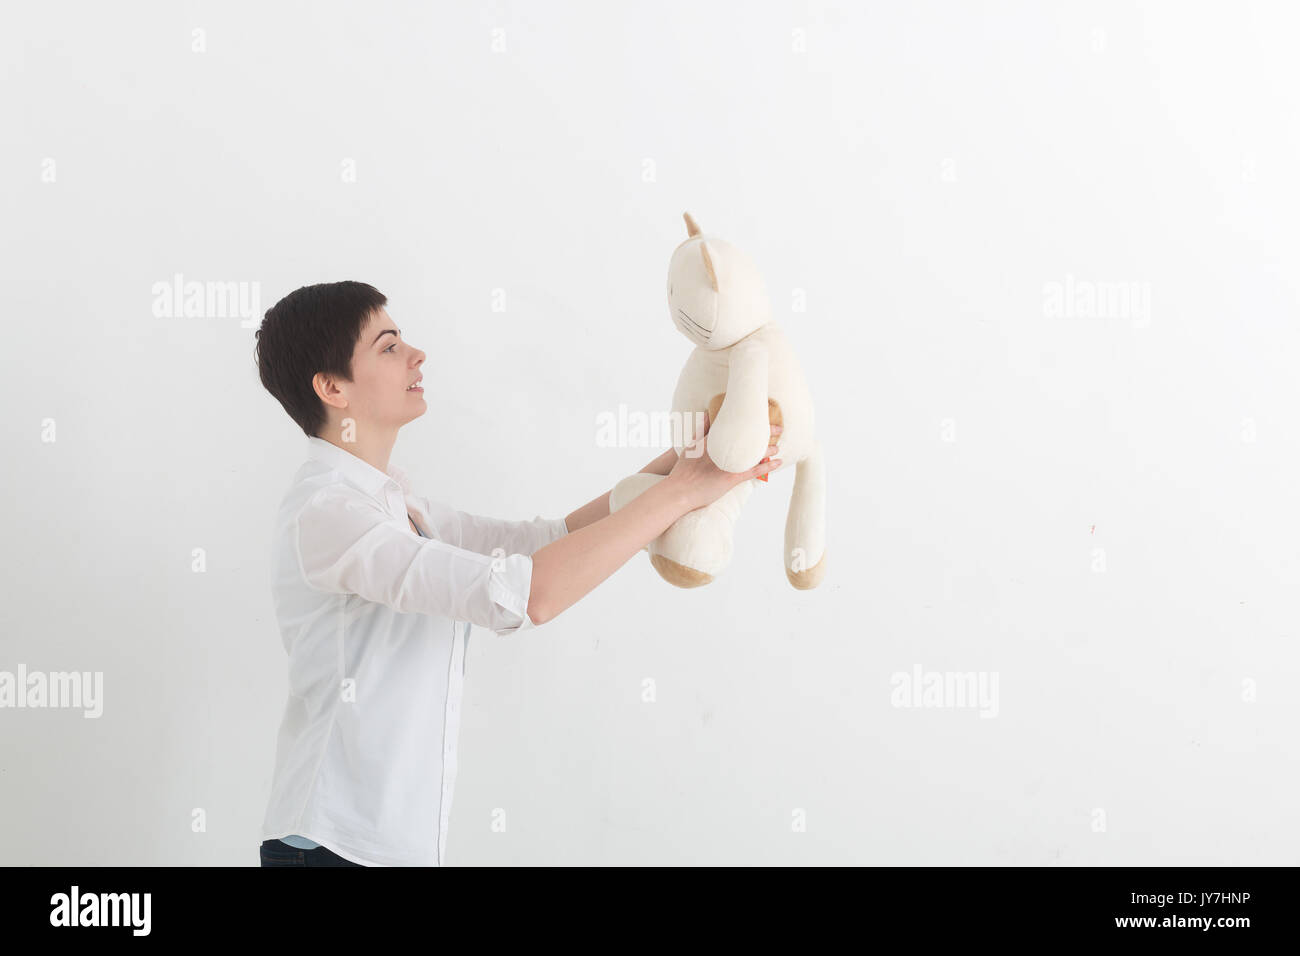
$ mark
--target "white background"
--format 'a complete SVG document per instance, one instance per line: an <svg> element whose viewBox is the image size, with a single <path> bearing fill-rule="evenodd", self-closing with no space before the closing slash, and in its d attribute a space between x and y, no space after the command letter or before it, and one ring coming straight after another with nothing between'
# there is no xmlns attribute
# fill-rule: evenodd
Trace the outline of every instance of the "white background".
<svg viewBox="0 0 1300 956"><path fill-rule="evenodd" d="M780 554L792 469L756 490L739 524L734 564L707 589L671 589L639 554L587 598L520 642L474 632L448 856L450 864L1296 864L1300 848L1296 817L1297 333L1298 14L1285 3L690 3L153 3L8 6L1 29L0 276L5 465L0 669L102 671L105 711L0 710L0 864L255 864L286 678L268 587L269 523L307 440L256 379L252 331L237 318L155 318L152 284L167 280L259 282L262 312L298 285L355 278L380 287L407 339L424 349L427 414L404 430L393 455L423 492L465 510L517 518L565 515L653 458L658 449L596 446L601 412L666 409L689 346L669 322L663 285L684 212L753 255L809 378L828 462L829 574L817 591L787 585ZM891 675L914 670L997 674L998 710L893 707ZM1151 294L1149 317L1050 316L1044 289L1066 282L1137 282Z"/></svg>

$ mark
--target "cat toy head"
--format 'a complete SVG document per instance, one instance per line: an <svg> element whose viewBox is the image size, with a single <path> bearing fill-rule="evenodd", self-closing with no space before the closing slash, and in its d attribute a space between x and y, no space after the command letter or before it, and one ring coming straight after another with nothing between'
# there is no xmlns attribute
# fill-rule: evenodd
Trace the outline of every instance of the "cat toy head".
<svg viewBox="0 0 1300 956"><path fill-rule="evenodd" d="M696 346L712 350L727 348L771 320L771 308L762 276L753 261L738 248L725 240L703 234L688 212L683 214L689 236L674 251L670 260L667 285L669 311L674 325Z"/></svg>

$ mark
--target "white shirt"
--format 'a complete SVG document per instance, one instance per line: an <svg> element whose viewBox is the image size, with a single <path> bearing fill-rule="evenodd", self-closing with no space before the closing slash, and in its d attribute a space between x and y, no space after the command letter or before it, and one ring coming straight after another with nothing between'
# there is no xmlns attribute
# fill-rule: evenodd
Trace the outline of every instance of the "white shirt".
<svg viewBox="0 0 1300 956"><path fill-rule="evenodd" d="M272 539L272 587L275 612L288 658L288 699L279 730L272 787L262 831L264 841L298 833L355 862L373 866L443 865L454 782L465 656L472 623L508 636L535 626L527 614L534 552L569 532L563 518L509 521L465 513L412 493L405 471L393 465L385 473L330 442L310 436L307 460L299 469L281 502ZM412 532L408 513L427 537Z"/></svg>

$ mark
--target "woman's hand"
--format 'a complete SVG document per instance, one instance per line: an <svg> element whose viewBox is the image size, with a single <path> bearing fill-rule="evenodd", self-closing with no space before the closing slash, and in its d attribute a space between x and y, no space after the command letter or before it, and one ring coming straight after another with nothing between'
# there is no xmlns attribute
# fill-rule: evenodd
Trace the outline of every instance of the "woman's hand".
<svg viewBox="0 0 1300 956"><path fill-rule="evenodd" d="M691 511L706 506L719 498L732 488L744 481L756 478L769 472L780 466L780 458L761 461L749 470L735 473L723 471L712 462L705 448L705 440L711 423L706 410L702 433L683 452L668 474L666 481L673 482L674 486L687 502ZM780 434L782 427L774 424L770 429L773 436ZM777 451L777 445L768 445L766 456L770 456Z"/></svg>

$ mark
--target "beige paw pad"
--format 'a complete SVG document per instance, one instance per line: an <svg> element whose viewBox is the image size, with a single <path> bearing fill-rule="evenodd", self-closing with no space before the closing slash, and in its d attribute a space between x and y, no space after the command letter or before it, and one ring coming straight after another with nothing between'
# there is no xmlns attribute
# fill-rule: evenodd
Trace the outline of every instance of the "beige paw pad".
<svg viewBox="0 0 1300 956"><path fill-rule="evenodd" d="M713 580L713 576L682 565L661 555L651 554L649 559L662 578L672 585L683 588L692 588L708 584Z"/></svg>
<svg viewBox="0 0 1300 956"><path fill-rule="evenodd" d="M810 568L796 572L786 568L787 578L796 589L805 590L816 588L822 581L826 571L826 552L817 564Z"/></svg>

